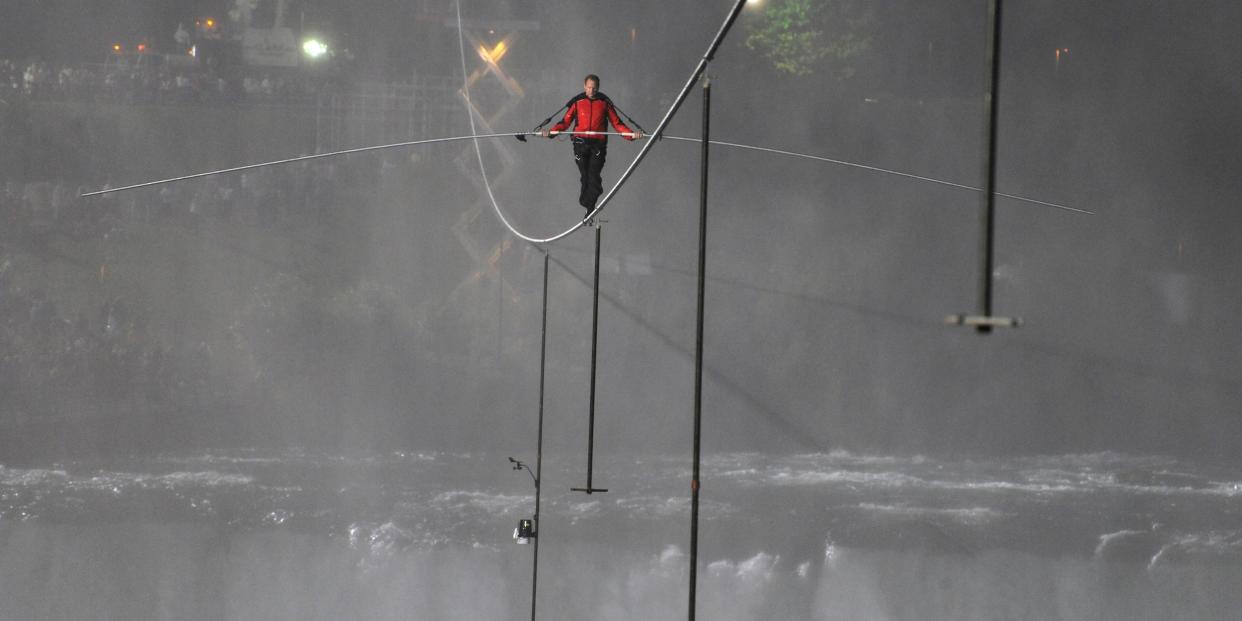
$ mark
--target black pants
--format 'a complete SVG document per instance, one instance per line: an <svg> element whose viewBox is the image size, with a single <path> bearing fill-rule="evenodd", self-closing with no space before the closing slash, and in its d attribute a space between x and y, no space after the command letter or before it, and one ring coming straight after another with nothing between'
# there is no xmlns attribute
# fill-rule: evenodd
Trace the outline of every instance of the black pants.
<svg viewBox="0 0 1242 621"><path fill-rule="evenodd" d="M596 202L603 191L603 184L601 174L606 159L607 145L605 141L575 138L573 142L573 150L575 159L580 172L580 178L581 188L579 202L587 211L594 209Z"/></svg>

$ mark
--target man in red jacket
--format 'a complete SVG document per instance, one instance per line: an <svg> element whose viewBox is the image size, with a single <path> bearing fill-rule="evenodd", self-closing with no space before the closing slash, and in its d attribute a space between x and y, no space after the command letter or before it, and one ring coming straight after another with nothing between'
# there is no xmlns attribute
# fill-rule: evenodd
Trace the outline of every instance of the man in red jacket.
<svg viewBox="0 0 1242 621"><path fill-rule="evenodd" d="M606 132L609 123L628 140L634 140L642 137L642 133L632 130L622 122L609 98L598 90L600 81L598 76L591 74L584 79L583 94L576 97L568 105L568 109L562 120L551 127L542 131L543 136L552 137L568 129L572 123L574 127L572 138L574 156L580 172L581 189L579 203L589 212L594 209L596 202L603 191L601 172L605 162L607 150L607 136L592 132Z"/></svg>

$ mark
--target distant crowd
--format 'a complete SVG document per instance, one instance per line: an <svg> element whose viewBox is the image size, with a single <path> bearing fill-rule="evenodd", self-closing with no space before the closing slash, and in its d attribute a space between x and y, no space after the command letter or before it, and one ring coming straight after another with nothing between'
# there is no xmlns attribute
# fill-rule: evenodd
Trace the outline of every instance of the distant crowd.
<svg viewBox="0 0 1242 621"><path fill-rule="evenodd" d="M161 237L160 227L189 230L210 225L265 228L276 235L319 228L337 228L357 215L336 209L340 204L367 204L371 194L397 180L394 164L375 155L339 161L268 169L91 198L80 198L81 188L62 182L8 182L0 185L0 428L57 421L66 416L104 415L131 407L190 415L237 396L238 387L211 373L237 351L217 351L221 343L183 342L175 347L154 331L145 302L127 299L126 289L111 287L109 265L84 265L64 248L117 248ZM77 275L86 269L101 286L79 293L96 300L94 311L72 311L56 303L70 295L74 280L31 278L32 271L67 263ZM109 251L85 250L85 256L107 257Z"/></svg>
<svg viewBox="0 0 1242 621"><path fill-rule="evenodd" d="M138 224L161 224L192 225L210 220L235 222L267 228L289 228L319 222L323 214L339 203L341 191L363 182L372 183L394 168L391 162L382 159L378 164L368 162L364 165L339 165L334 162L311 162L284 167L275 167L122 193L82 198L81 193L113 187L109 181L103 188L72 185L62 181L8 182L0 186L0 240L37 239L60 236L79 241L90 239L116 240L125 236L129 227Z"/></svg>
<svg viewBox="0 0 1242 621"><path fill-rule="evenodd" d="M21 101L53 101L192 105L243 100L285 105L334 87L330 83L264 73L226 77L196 66L64 65L40 61L21 63L0 59L0 144L10 147L0 165L0 432L77 417L140 410L195 416L229 403L253 402L248 385L221 375L235 361L254 354L230 334L207 339L193 328L158 326L152 303L123 281L113 279L111 262L133 250L168 253L153 241L201 228L237 232L253 228L291 239L314 238L313 232L332 229L339 237L367 222L361 206L374 204L379 193L408 196L393 189L404 177L397 172L404 161L371 154L264 169L87 198L81 192L120 185L106 177L109 167L85 127L38 125ZM261 331L269 320L256 314L228 329Z"/></svg>
<svg viewBox="0 0 1242 621"><path fill-rule="evenodd" d="M39 100L165 104L192 103L219 103L245 101L258 103L313 104L320 95L337 92L336 83L330 79L303 74L283 74L250 69L240 74L225 75L212 68L189 64L180 66L119 60L114 63L78 65L60 64L37 60L24 63L0 58L0 99L18 96Z"/></svg>
<svg viewBox="0 0 1242 621"><path fill-rule="evenodd" d="M0 358L0 425L21 425L38 420L53 421L65 416L90 417L107 408L160 408L180 394L182 398L200 398L203 386L194 378L205 378L204 352L189 351L178 364L184 373L175 373L170 348L146 336L144 319L120 296L102 302L94 314L81 313L65 316L46 289L25 289L14 283L14 256L0 245L0 341L4 346Z"/></svg>

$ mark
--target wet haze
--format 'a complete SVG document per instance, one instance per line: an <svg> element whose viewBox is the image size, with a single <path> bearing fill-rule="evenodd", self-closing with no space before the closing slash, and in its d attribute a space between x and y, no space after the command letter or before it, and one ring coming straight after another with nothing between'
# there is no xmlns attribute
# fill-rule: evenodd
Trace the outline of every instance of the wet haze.
<svg viewBox="0 0 1242 621"><path fill-rule="evenodd" d="M1241 440L1233 402L1236 341L1225 320L1239 298L1228 269L1236 182L1227 172L1239 130L1229 111L1239 88L1227 79L1228 21L1153 5L1038 2L1008 7L1004 49L998 189L1097 212L1089 217L1002 198L998 213L997 311L1025 318L1027 327L986 338L940 326L941 316L974 308L977 194L839 166L716 148L710 219L706 361L709 447L766 450L847 447L879 450L986 453L1124 450L1226 454ZM388 295L388 324L372 315L342 318L374 342L403 347L386 357L330 325L273 332L264 317L237 347L254 359L252 394L229 397L238 417L273 439L309 420L319 441L346 431L360 441L527 445L536 392L539 273L536 255L513 239L481 278L477 261L506 239L480 189L468 146L457 144L340 161L341 168L390 166L392 178L339 208L351 230L320 230L303 264L272 244L306 240L278 234L248 241L269 262L258 271L239 265L237 232L224 232L225 249L205 234L189 240L204 253L185 259L202 286L184 287L175 306L134 302L162 340L218 343L247 295L279 295L274 281L309 289L297 313L320 313L330 298L369 287ZM716 63L715 136L880 166L978 186L980 182L982 14L968 2L930 8L888 2L874 10L871 50L856 61L856 78L784 77L742 45L751 8ZM608 209L602 282L600 432L604 450L678 450L688 442L698 151L690 144L664 143ZM618 9L602 3L467 3L465 15L539 21L539 31L516 31L504 68L526 95L490 124L497 132L527 129L575 92L586 71L604 75L602 89L651 129L717 25L702 6ZM257 145L234 133L267 120L221 108L131 111L120 128L109 106L9 104L4 175L14 181L60 180L89 189L305 152L316 145L315 112ZM432 2L402 9L435 45L418 45L406 31L365 38L392 3L376 2L346 18L328 2L304 7L352 46L345 81L433 74L459 80L456 32L443 23L453 12ZM591 240L589 232L552 247L550 441L578 436L585 399ZM571 219L574 172L565 144L486 144L498 202L526 232L553 232ZM70 2L11 5L3 56L96 62L108 57L70 35L90 27L129 42L138 36ZM161 45L184 14L134 1L108 11ZM425 134L348 131L331 147L463 133L464 113L447 114ZM113 272L144 300L170 297L169 282ZM507 96L489 76L474 85L480 108L499 109ZM674 135L696 135L699 111L693 98L669 127ZM612 182L637 147L616 143L605 178ZM278 422L265 398L285 393L288 420ZM134 263L165 264L169 256L130 248ZM56 142L85 142L84 153L55 153ZM473 220L450 242L450 231L466 210ZM292 357L314 368L274 369ZM64 313L88 300L55 300Z"/></svg>
<svg viewBox="0 0 1242 621"><path fill-rule="evenodd" d="M0 59L11 60L13 84L0 84L0 180L8 197L0 253L0 292L4 314L0 462L11 469L197 451L427 452L535 456L543 254L506 232L492 210L470 142L406 148L90 199L75 193L313 152L468 133L453 2L291 0L284 23L327 39L335 57L321 65L271 70L248 68L204 38L202 57L159 74L173 83L107 82L115 42L183 55L172 33L210 14L228 25L238 6L219 0L86 2L7 0L0 8ZM703 445L706 455L879 455L962 463L1056 455L1155 455L1231 464L1242 447L1238 313L1239 154L1237 9L1230 3L1006 2L999 109L998 191L1095 212L1089 215L1000 198L996 217L995 310L1026 325L984 336L942 324L944 316L976 309L980 193L821 162L713 146L708 224ZM827 61L810 75L788 76L743 43L767 6L749 6L712 64L712 138L824 156L969 185L982 186L985 2L869 2L869 49L847 63L851 78ZM603 213L595 452L621 470L640 456L684 459L691 448L699 174L698 145L661 141ZM467 72L483 68L476 46L507 42L500 65L511 86L486 72L470 84L486 132L527 131L581 89L582 75L598 73L602 92L653 131L732 2L463 1ZM556 490L581 483L590 377L593 235L586 229L550 246L545 453L556 457L544 481ZM542 238L579 219L577 175L567 141L484 141L484 163L500 208L522 231ZM702 100L695 88L667 133L698 136ZM612 137L604 180L611 187L640 146ZM780 494L756 492L731 506L758 526ZM500 463L490 483L522 496L527 481ZM452 572L481 571L500 584L501 569L474 557L454 561ZM573 528L584 509L566 500L549 526ZM980 579L980 567L953 555L948 562L967 584ZM52 77L28 87L24 72L37 61L49 64ZM251 26L271 26L276 3L259 2ZM173 76L211 69L183 91ZM549 547L562 570L581 559ZM59 77L60 67L81 67L80 84ZM191 542L178 553L190 560L206 553ZM517 582L508 600L524 601L526 582ZM262 79L281 80L285 90L263 90ZM859 603L858 618L886 618ZM402 570L422 576L421 557ZM291 599L311 596L286 584Z"/></svg>

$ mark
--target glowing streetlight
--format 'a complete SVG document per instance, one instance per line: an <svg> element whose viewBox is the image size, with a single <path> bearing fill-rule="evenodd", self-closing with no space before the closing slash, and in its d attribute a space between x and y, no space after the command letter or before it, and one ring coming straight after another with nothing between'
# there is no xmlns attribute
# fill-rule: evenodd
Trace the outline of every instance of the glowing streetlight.
<svg viewBox="0 0 1242 621"><path fill-rule="evenodd" d="M327 45L321 41L314 39L308 39L303 42L302 49L307 56L312 59L318 59L326 55L330 51Z"/></svg>

